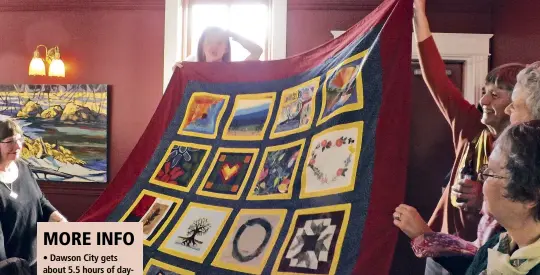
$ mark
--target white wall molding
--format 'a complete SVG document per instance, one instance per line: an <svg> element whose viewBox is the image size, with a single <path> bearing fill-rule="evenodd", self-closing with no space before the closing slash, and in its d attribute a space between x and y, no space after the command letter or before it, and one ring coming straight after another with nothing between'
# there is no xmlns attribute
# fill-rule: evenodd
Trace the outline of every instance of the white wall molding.
<svg viewBox="0 0 540 275"><path fill-rule="evenodd" d="M490 40L493 36L492 34L475 34L453 33L433 33L433 37L441 55L444 60L453 61L460 61L464 63L463 80L463 90L465 99L473 104L477 104L481 96L481 90L485 82L485 78L489 70L489 58L490 54L489 50ZM416 40L413 35L412 48L412 59L417 59L419 58ZM331 31L335 39L345 31Z"/></svg>
<svg viewBox="0 0 540 275"><path fill-rule="evenodd" d="M164 93L169 83L173 73L173 67L176 61L180 60L182 44L182 0L165 0L165 15L164 48L163 94Z"/></svg>
<svg viewBox="0 0 540 275"><path fill-rule="evenodd" d="M271 3L269 8L271 17L270 28L270 35L269 33L270 41L270 60L282 59L286 58L287 22L287 0L271 0L270 3Z"/></svg>

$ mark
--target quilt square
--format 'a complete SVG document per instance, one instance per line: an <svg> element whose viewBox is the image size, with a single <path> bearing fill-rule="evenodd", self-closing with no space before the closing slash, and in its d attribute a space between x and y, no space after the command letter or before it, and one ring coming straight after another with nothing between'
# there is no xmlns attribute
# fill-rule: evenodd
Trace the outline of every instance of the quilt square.
<svg viewBox="0 0 540 275"><path fill-rule="evenodd" d="M161 194L147 190L142 190L142 191L132 205L120 219L119 222L143 222L143 233L144 239L143 243L147 246L151 246L162 233L180 207L182 200L177 198Z"/></svg>
<svg viewBox="0 0 540 275"><path fill-rule="evenodd" d="M261 140L263 139L270 120L275 101L276 93L263 93L259 94L239 95L236 98L231 115L226 125L222 139L225 140Z"/></svg>
<svg viewBox="0 0 540 275"><path fill-rule="evenodd" d="M363 91L362 72L363 62L368 51L366 50L347 59L344 62L328 72L326 79L323 85L322 94L322 105L317 124L317 126L327 121L338 114L361 109L364 105Z"/></svg>
<svg viewBox="0 0 540 275"><path fill-rule="evenodd" d="M146 266L145 267L143 273L146 275L195 275L195 273L191 271L187 270L159 261L155 259L150 259Z"/></svg>
<svg viewBox="0 0 540 275"><path fill-rule="evenodd" d="M319 87L320 77L317 77L313 79L294 87L287 89L282 92L279 108L276 117L272 130L270 134L270 138L277 138L304 131L310 128L314 119L316 94Z"/></svg>
<svg viewBox="0 0 540 275"><path fill-rule="evenodd" d="M225 199L230 199L235 200L239 199L246 185L254 165L259 149L235 148L219 148L211 165L209 170L196 193L201 195Z"/></svg>
<svg viewBox="0 0 540 275"><path fill-rule="evenodd" d="M305 139L291 143L267 148L263 156L255 179L247 198L249 200L289 199L292 198L293 183L295 182L301 156L304 149Z"/></svg>
<svg viewBox="0 0 540 275"><path fill-rule="evenodd" d="M211 150L211 146L173 141L169 147L166 153L155 171L149 181L150 183L186 192L190 192L189 191L197 179L203 166L207 159Z"/></svg>
<svg viewBox="0 0 540 275"><path fill-rule="evenodd" d="M287 211L286 209L242 209L239 212L223 244L213 262L212 265L230 270L253 274L261 274L266 264L281 230Z"/></svg>
<svg viewBox="0 0 540 275"><path fill-rule="evenodd" d="M302 175L302 183L301 187L300 198L316 197L346 192L354 190L357 168L359 163L362 144L363 128L363 122L353 122L355 123L344 124L332 127L315 135L312 139L306 158Z"/></svg>
<svg viewBox="0 0 540 275"><path fill-rule="evenodd" d="M324 207L297 210L294 214L288 233L282 246L273 269L272 274L335 274L338 264L349 220L350 214L351 204L344 204Z"/></svg>
<svg viewBox="0 0 540 275"><path fill-rule="evenodd" d="M190 203L180 218L178 222L160 246L158 250L165 253L181 258L190 260L195 262L202 263L210 251L217 239L232 211L231 208L220 207L195 203Z"/></svg>
<svg viewBox="0 0 540 275"><path fill-rule="evenodd" d="M221 95L202 92L197 92L192 94L188 103L183 121L179 129L178 134L183 135L190 136L213 139L217 138L217 128L226 109L229 99L229 95Z"/></svg>

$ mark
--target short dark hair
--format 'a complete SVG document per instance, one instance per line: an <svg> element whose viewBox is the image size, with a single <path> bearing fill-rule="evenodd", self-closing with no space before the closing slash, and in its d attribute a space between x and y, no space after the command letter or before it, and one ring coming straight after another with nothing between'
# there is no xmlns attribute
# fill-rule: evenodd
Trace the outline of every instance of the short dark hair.
<svg viewBox="0 0 540 275"><path fill-rule="evenodd" d="M508 154L507 161L505 166L509 173L509 181L507 187L507 198L519 202L533 202L537 204L532 210L531 214L536 221L540 221L540 119L531 121L511 126L505 130L497 140L496 145L504 152Z"/></svg>
<svg viewBox="0 0 540 275"><path fill-rule="evenodd" d="M206 59L203 48L205 39L209 34L217 32L224 32L224 30L220 28L216 27L207 27L203 32L200 37L198 42L197 55L197 61L201 62L205 62L207 60ZM224 62L231 62L231 46L230 41L227 37L227 51L222 58L223 63Z"/></svg>
<svg viewBox="0 0 540 275"><path fill-rule="evenodd" d="M0 121L0 140L3 140L9 137L11 137L17 134L23 135L23 132L21 127L13 120L9 118Z"/></svg>
<svg viewBox="0 0 540 275"><path fill-rule="evenodd" d="M512 92L517 82L517 76L521 70L527 67L523 64L517 63L508 63L510 64L505 64L495 68L488 73L485 80L486 84L494 84L497 88L506 90Z"/></svg>

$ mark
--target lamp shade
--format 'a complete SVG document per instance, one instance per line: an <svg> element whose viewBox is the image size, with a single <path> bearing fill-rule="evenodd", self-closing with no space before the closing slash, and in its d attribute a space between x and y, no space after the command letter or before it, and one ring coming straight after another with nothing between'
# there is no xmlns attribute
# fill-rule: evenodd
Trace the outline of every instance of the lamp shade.
<svg viewBox="0 0 540 275"><path fill-rule="evenodd" d="M63 61L60 59L54 59L51 63L49 69L49 76L54 77L65 77L65 67Z"/></svg>
<svg viewBox="0 0 540 275"><path fill-rule="evenodd" d="M44 61L39 57L35 57L35 55L31 62L29 66L29 75L35 76L37 75L41 76L45 76L46 74Z"/></svg>

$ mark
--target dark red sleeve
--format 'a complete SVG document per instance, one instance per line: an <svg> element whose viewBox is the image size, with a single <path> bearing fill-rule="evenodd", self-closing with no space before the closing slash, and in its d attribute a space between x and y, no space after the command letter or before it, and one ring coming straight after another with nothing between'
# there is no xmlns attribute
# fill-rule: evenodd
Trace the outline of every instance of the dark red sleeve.
<svg viewBox="0 0 540 275"><path fill-rule="evenodd" d="M481 114L474 105L470 104L463 96L461 91L456 87L448 77L446 73L446 66L439 52L432 36L418 44L420 64L422 69L423 77L432 95L434 100L451 127L453 135L454 147L457 148L460 139L465 138L471 140L485 127L480 123Z"/></svg>

